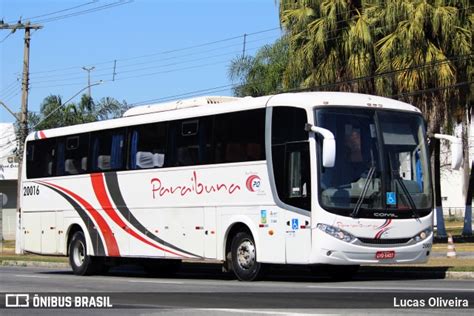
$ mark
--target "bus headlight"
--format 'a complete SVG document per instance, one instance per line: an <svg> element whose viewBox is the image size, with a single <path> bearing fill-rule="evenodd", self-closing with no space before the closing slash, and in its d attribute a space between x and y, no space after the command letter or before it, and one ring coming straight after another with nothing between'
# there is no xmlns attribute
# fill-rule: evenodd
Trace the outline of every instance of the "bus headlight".
<svg viewBox="0 0 474 316"><path fill-rule="evenodd" d="M428 228L424 230L414 237L414 240L417 242L421 241L425 239L430 235L432 231L431 227Z"/></svg>
<svg viewBox="0 0 474 316"><path fill-rule="evenodd" d="M350 242L354 240L356 238L353 236L349 233L343 230L326 224L321 223L317 223L317 228L330 235L338 239L346 242Z"/></svg>

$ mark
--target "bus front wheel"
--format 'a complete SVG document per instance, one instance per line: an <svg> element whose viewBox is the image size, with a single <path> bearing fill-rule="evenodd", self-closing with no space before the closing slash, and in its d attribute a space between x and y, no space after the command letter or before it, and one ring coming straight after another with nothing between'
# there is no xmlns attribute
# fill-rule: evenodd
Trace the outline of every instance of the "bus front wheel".
<svg viewBox="0 0 474 316"><path fill-rule="evenodd" d="M252 281L257 279L261 275L262 271L262 264L257 261L257 253L255 243L253 238L251 234L247 232L239 232L233 237L231 247L231 256L232 268L234 273L239 280L244 281Z"/></svg>
<svg viewBox="0 0 474 316"><path fill-rule="evenodd" d="M101 267L100 263L98 259L88 255L87 252L86 241L84 235L82 231L77 231L73 236L70 242L69 247L69 262L74 274L77 275L90 275L95 273L99 271Z"/></svg>

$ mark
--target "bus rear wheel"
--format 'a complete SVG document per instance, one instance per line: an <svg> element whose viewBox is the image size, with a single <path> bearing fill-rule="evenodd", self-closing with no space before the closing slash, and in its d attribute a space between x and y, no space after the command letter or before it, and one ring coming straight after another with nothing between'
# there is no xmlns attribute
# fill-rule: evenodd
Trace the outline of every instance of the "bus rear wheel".
<svg viewBox="0 0 474 316"><path fill-rule="evenodd" d="M253 238L251 234L246 232L239 232L233 237L231 247L231 257L232 269L237 278L242 281L251 281L255 280L260 277L263 271L263 267L261 263L257 262L257 253L255 243Z"/></svg>
<svg viewBox="0 0 474 316"><path fill-rule="evenodd" d="M83 276L93 274L102 270L103 264L101 258L96 258L88 255L87 252L86 240L82 231L77 231L73 236L69 244L69 262L74 274Z"/></svg>

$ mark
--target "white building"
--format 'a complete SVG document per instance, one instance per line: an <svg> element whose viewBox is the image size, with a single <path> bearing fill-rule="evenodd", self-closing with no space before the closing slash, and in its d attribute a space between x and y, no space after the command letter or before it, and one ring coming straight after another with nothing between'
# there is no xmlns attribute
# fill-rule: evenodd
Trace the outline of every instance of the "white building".
<svg viewBox="0 0 474 316"><path fill-rule="evenodd" d="M463 175L464 171L462 168L456 171L452 171L450 167L450 154L449 149L443 147L441 162L442 166L441 179L441 191L443 207L445 216L448 215L459 217L463 217L465 208L465 198L463 194ZM469 141L469 166L471 166L474 158L474 115L471 117ZM457 137L461 137L461 127L460 125L455 128L455 134Z"/></svg>
<svg viewBox="0 0 474 316"><path fill-rule="evenodd" d="M13 240L15 237L15 228L17 189L18 163L15 154L17 146L16 136L13 123L0 123L0 209L1 213L0 222L0 236L5 240Z"/></svg>

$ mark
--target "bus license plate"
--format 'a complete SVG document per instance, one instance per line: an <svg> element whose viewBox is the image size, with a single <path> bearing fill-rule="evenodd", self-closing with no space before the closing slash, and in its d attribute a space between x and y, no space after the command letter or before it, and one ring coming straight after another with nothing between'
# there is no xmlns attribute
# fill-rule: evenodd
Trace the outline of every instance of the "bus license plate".
<svg viewBox="0 0 474 316"><path fill-rule="evenodd" d="M381 259L393 259L395 256L395 251L377 251L375 257L375 258L380 260Z"/></svg>

